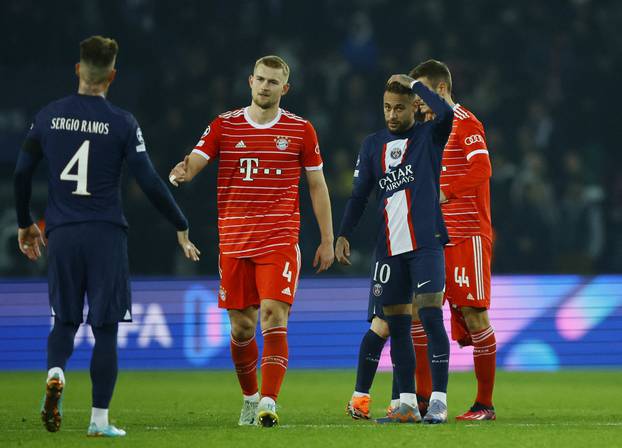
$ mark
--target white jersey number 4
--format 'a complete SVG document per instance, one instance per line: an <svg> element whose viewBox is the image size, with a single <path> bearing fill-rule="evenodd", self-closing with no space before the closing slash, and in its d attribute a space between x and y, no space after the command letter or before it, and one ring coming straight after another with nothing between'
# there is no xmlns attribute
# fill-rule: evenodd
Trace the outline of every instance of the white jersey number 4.
<svg viewBox="0 0 622 448"><path fill-rule="evenodd" d="M81 145L60 174L60 179L64 181L70 181L77 182L76 187L72 194L84 196L89 196L92 194L87 191L88 160L90 141L86 139ZM77 163L77 174L71 174L70 172Z"/></svg>
<svg viewBox="0 0 622 448"><path fill-rule="evenodd" d="M457 285L458 283L459 287L463 287L463 283L467 288L470 287L469 278L466 274L466 268L462 267L461 275L459 275L459 267L455 267L454 274L454 279Z"/></svg>

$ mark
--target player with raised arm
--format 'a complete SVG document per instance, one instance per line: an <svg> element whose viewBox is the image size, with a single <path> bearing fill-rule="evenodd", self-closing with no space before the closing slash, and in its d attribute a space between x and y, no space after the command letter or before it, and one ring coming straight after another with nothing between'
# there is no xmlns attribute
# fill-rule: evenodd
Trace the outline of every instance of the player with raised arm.
<svg viewBox="0 0 622 448"><path fill-rule="evenodd" d="M267 428L278 424L276 402L288 363L287 322L296 291L301 261L298 239L300 222L299 201L300 168L305 168L313 208L320 230L321 242L315 254L313 265L320 272L327 270L334 261L332 221L329 196L322 169L323 164L315 131L310 122L279 107L281 99L289 90L289 66L279 56L265 56L256 61L253 72L249 78L252 100L248 107L224 113L211 122L190 154L172 169L169 180L175 185L190 181L212 160L219 158L217 192L219 243L220 247L219 268L221 278L219 306L228 310L231 326L231 354L243 395L243 405L238 425L258 424ZM254 333L260 319L264 343L261 359L262 384L260 397L256 369L259 355Z"/></svg>
<svg viewBox="0 0 622 448"><path fill-rule="evenodd" d="M492 173L483 125L468 109L452 100L452 83L450 71L444 63L434 60L429 60L420 64L411 71L410 76L419 80L446 100L454 111L453 128L443 155L443 169L441 175L441 199L443 216L450 236L450 242L445 249L446 271L446 286L445 297L450 305L452 321L452 338L462 346L472 345L477 388L477 395L474 405L465 413L456 417L457 420L495 420L496 416L492 401L496 364L496 342L494 330L490 323L487 310L490 306L491 277L492 235L489 180ZM435 112L422 102L420 108L432 120Z"/></svg>
<svg viewBox="0 0 622 448"><path fill-rule="evenodd" d="M399 390L400 406L384 418L378 419L378 423L413 423L422 421L416 400L414 379L415 361L411 332L413 305L417 308L432 347L434 385L429 408L423 420L428 423L445 423L447 418L446 392L448 375L449 343L443 324L442 305L445 278L443 248L448 239L439 204L439 180L443 149L450 134L453 112L446 102L423 84L405 75L393 75L386 86L383 105L387 128L370 135L363 142L354 173L354 186L343 217L336 246L337 261L349 265L349 239L360 219L371 191L375 189L378 198L380 225L372 268L370 299L370 314L382 317L386 320L391 338L391 356ZM434 109L437 118L425 123L414 123L415 96L419 96ZM364 391L356 391L352 399L369 394ZM375 346L385 345L377 333ZM361 346L361 355L367 351Z"/></svg>
<svg viewBox="0 0 622 448"><path fill-rule="evenodd" d="M119 322L132 320L131 298L127 251L127 223L122 210L120 184L124 160L149 199L176 228L178 241L187 258L197 261L199 252L188 238L188 223L164 182L159 178L152 165L137 121L131 114L112 105L105 97L116 74L114 67L118 48L116 40L94 35L80 43L80 62L75 66L79 82L78 93L50 103L37 114L18 157L14 178L19 248L31 261L38 259L46 239L32 219L29 208L32 176L39 162L45 158L48 168L48 201L45 232L47 237L49 297L54 324L48 338L46 391L41 414L46 429L53 433L60 429L62 417L62 395L65 384L65 366L73 350L75 334L83 319L84 296L88 297L89 310L87 318L95 337L90 369L92 384L92 411L87 436L122 437L126 432L108 423L108 410L117 377L117 335Z"/></svg>

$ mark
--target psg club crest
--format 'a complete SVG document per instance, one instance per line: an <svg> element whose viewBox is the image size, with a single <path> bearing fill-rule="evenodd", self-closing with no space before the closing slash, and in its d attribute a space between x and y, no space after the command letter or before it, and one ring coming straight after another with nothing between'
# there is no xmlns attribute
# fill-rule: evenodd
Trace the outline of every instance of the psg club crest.
<svg viewBox="0 0 622 448"><path fill-rule="evenodd" d="M288 148L289 144L289 139L285 137L277 137L276 139L275 137L276 148L280 150L284 150Z"/></svg>
<svg viewBox="0 0 622 448"><path fill-rule="evenodd" d="M395 160L400 159L402 156L402 149L400 148L396 148L392 150L390 154L391 158Z"/></svg>
<svg viewBox="0 0 622 448"><path fill-rule="evenodd" d="M383 289L381 285L379 283L375 283L373 287L373 292L374 296L379 297L382 293Z"/></svg>
<svg viewBox="0 0 622 448"><path fill-rule="evenodd" d="M227 294L225 289L221 286L220 286L218 294L220 300L224 302L225 300L226 302L226 296Z"/></svg>

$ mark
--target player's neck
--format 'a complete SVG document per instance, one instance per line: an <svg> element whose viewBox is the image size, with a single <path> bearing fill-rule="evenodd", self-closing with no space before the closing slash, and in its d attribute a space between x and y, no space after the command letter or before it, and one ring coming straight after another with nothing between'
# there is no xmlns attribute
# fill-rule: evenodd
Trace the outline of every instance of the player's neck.
<svg viewBox="0 0 622 448"><path fill-rule="evenodd" d="M253 121L254 122L261 125L272 122L276 117L279 111L279 104L275 104L275 105L267 109L263 109L253 102L248 108L248 114Z"/></svg>
<svg viewBox="0 0 622 448"><path fill-rule="evenodd" d="M450 95L443 95L443 98L448 104L451 108L454 108L456 104L452 99Z"/></svg>
<svg viewBox="0 0 622 448"><path fill-rule="evenodd" d="M107 88L100 85L93 85L80 82L78 92L78 94L82 95L93 96L100 96L104 98L106 97Z"/></svg>

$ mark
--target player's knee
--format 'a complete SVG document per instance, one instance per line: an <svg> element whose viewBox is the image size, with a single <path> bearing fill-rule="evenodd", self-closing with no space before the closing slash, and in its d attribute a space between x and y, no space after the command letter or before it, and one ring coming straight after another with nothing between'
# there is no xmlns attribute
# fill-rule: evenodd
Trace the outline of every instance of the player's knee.
<svg viewBox="0 0 622 448"><path fill-rule="evenodd" d="M435 293L431 293L417 294L414 299L415 308L419 310L423 308L427 308L431 307L436 308L442 308L443 300L443 292L437 292Z"/></svg>
<svg viewBox="0 0 622 448"><path fill-rule="evenodd" d="M389 336L389 329L388 325L386 321L376 316L372 321L370 329L377 335L386 340Z"/></svg>
<svg viewBox="0 0 622 448"><path fill-rule="evenodd" d="M264 301L260 309L261 323L263 329L270 328L277 326L286 326L289 308L286 304L274 301Z"/></svg>
<svg viewBox="0 0 622 448"><path fill-rule="evenodd" d="M462 307L461 310L465 320L467 326L470 332L480 331L486 328L490 325L488 314L486 309L467 307Z"/></svg>
<svg viewBox="0 0 622 448"><path fill-rule="evenodd" d="M234 339L241 340L245 340L251 338L255 333L255 323L249 318L245 316L241 317L238 317L234 319L231 319L231 333Z"/></svg>

